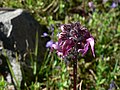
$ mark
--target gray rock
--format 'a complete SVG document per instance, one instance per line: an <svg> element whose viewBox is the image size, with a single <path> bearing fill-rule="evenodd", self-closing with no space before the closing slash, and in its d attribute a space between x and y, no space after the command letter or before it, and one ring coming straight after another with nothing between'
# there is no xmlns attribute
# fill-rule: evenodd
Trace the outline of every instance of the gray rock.
<svg viewBox="0 0 120 90"><path fill-rule="evenodd" d="M39 63L43 60L45 51L46 51L45 45L48 39L40 36L44 33L43 32L47 31L47 28L44 26L39 24L28 12L21 9L4 9L0 9L0 69L1 67L0 72L1 72L5 73L6 79L9 72L9 70L7 64L4 59L5 59L4 51L5 53L6 51L6 55L7 55L10 62L12 66L13 72L14 72L17 79L18 80L21 82L22 78L22 72L27 73L27 69L28 70L31 70L29 56L30 56L29 51L34 52L36 45L35 46L36 40L36 33L38 33L38 41L39 39L38 46L38 55L37 59ZM20 54L17 56L16 58L16 54ZM23 69L21 72L21 68ZM32 71L28 71L28 73L30 72ZM33 77L32 73L30 76L32 75ZM8 80L8 81L12 82L9 80ZM27 75L29 74L25 74ZM2 71L3 70L5 71ZM14 80L13 81L14 83Z"/></svg>

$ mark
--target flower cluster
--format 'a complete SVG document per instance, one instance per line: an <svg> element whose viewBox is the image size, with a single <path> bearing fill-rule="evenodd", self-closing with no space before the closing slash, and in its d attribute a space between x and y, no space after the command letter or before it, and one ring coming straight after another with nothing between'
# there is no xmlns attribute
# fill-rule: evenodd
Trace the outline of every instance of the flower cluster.
<svg viewBox="0 0 120 90"><path fill-rule="evenodd" d="M57 43L52 45L52 48L57 50L57 54L60 56L63 56L64 57L68 55L73 52L78 52L79 54L79 51L82 55L83 56L86 54L89 48L90 45L91 47L92 53L95 58L94 49L94 39L90 33L88 32L87 27L86 29L83 25L82 27L81 24L77 22L75 23L61 25L61 29L62 31L59 35L58 41Z"/></svg>

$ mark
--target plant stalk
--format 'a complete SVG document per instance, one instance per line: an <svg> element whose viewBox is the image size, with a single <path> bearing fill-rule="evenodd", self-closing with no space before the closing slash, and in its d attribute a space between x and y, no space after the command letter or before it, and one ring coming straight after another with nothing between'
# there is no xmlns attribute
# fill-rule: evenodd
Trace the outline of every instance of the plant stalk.
<svg viewBox="0 0 120 90"><path fill-rule="evenodd" d="M76 86L77 78L77 58L76 56L74 60L73 58L73 73L74 85L74 90L76 90Z"/></svg>

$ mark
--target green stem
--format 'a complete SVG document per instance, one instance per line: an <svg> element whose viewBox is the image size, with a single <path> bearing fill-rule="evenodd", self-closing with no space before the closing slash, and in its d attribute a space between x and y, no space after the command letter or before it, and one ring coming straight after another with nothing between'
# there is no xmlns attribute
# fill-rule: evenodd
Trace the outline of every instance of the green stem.
<svg viewBox="0 0 120 90"><path fill-rule="evenodd" d="M13 71L9 60L7 56L6 59L8 66L10 70L10 72L15 81L17 90L20 90L20 86L15 76Z"/></svg>

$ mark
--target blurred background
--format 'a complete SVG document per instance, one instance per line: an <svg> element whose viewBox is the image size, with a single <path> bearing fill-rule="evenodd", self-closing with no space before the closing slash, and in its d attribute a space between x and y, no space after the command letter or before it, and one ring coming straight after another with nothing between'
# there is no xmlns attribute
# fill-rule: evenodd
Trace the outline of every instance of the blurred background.
<svg viewBox="0 0 120 90"><path fill-rule="evenodd" d="M78 59L77 84L78 90L120 90L120 0L0 0L0 7L3 8L16 8L14 9L20 8L29 11L34 18L41 24L45 25L48 29L48 33L44 32L44 37L45 35L49 36L51 40L46 43L46 47L47 49L46 53L44 57L44 60L40 68L37 73L35 81L31 81L29 86L24 86L26 90L72 90L73 86L73 81L72 66L71 62L67 60L67 65L66 62L57 56L55 52L51 53L50 50L51 43L52 43L56 42L58 38L57 35L60 31L61 32L59 28L60 24L65 24L73 22L80 22L83 26L87 27L91 34L94 36L95 40L95 52L96 56L94 59L90 51L86 56L79 60ZM0 77L0 90L6 90L4 89L8 84L1 75Z"/></svg>

